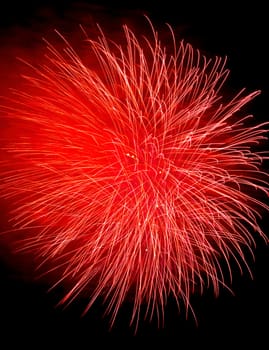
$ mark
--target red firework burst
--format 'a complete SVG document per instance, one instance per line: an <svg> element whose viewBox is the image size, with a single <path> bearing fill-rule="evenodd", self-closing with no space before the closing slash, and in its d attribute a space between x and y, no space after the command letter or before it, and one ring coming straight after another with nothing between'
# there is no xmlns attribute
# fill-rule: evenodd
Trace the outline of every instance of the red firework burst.
<svg viewBox="0 0 269 350"><path fill-rule="evenodd" d="M218 295L220 284L226 283L223 271L224 264L230 270L230 258L247 267L244 246L252 252L254 230L267 241L257 222L258 208L267 207L254 195L257 190L267 194L267 177L259 168L264 156L261 152L254 152L252 147L264 139L267 127L263 124L248 127L246 123L250 116L240 115L239 110L257 95L257 91L247 95L242 91L227 102L218 94L228 75L225 59L217 58L209 60L182 41L177 44L171 27L173 49L170 53L162 44L154 27L152 40L145 38L139 40L128 27L124 26L126 45L121 45L108 41L101 31L98 40L87 39L89 56L82 58L62 36L65 49L59 50L47 42L47 52L42 63L31 67L31 74L23 76L24 83L2 106L8 136L3 149L6 158L2 165L4 179L2 187L5 198L12 198L17 207L11 214L17 229L27 230L27 236L19 240L22 247L39 256L43 262L50 261L51 269L58 270L58 283L68 282L69 288L62 302L70 302L83 291L89 290L89 302L86 312L100 295L107 301L112 324L122 303L130 293L133 299L132 322L139 317L142 303L147 303L146 314L151 317L154 311L162 318L167 298L171 294L188 309L191 293L211 284Z"/></svg>

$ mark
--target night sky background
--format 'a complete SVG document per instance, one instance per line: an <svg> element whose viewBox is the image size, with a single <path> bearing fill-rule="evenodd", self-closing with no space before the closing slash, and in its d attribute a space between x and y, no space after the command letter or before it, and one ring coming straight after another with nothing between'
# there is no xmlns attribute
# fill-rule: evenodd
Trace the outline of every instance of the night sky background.
<svg viewBox="0 0 269 350"><path fill-rule="evenodd" d="M0 349L12 349L15 343L21 347L33 345L37 348L46 343L52 348L64 348L68 345L74 349L100 348L102 342L109 338L119 344L134 345L130 340L134 338L139 343L136 348L146 346L144 339L165 339L164 349L181 349L190 348L195 344L201 348L213 346L217 349L225 343L232 348L236 343L238 348L253 343L254 349L267 349L269 333L269 248L263 241L258 239L255 251L255 262L250 261L253 279L246 273L242 276L235 268L232 288L234 295L222 288L219 298L215 298L210 290L202 296L196 295L192 297L191 302L196 314L198 326L191 315L186 321L184 311L179 315L175 302L169 299L166 310L164 327L158 328L155 322L142 321L136 337L128 324L130 304L124 305L112 330L108 331L108 319L103 317L104 308L98 302L82 319L83 301L78 301L64 310L55 306L59 300L59 291L47 292L48 286L42 283L34 283L24 277L6 256L4 245L0 239ZM81 22L97 20L102 26L121 25L126 21L132 23L140 22L142 14L147 14L158 29L168 22L175 30L177 38L183 38L208 56L228 56L228 67L231 71L227 87L233 92L245 87L247 91L262 90L262 94L253 100L247 107L249 112L255 115L256 120L264 121L269 119L269 83L269 65L268 42L269 24L265 2L257 1L239 4L239 2L215 2L214 6L202 1L185 2L176 0L151 1L126 1L125 5L119 1L26 1L18 2L11 0L0 5L0 56L4 56L5 50L19 40L15 33L21 32L24 42L19 43L27 48L34 46L37 37L46 36L46 32L54 27L73 30ZM269 234L267 221L269 214L260 222L265 234ZM7 219L3 212L1 219L2 231ZM149 348L155 346L151 341ZM1 200L1 208L5 204ZM263 165L268 170L268 164ZM92 342L97 338L97 343Z"/></svg>

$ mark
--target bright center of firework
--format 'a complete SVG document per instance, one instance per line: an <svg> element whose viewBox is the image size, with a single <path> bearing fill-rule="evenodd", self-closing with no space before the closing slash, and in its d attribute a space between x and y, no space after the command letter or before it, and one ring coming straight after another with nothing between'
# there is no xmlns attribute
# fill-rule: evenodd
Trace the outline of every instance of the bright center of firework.
<svg viewBox="0 0 269 350"><path fill-rule="evenodd" d="M162 241L161 233L166 225L168 218L175 216L175 187L171 178L171 166L172 162L166 158L160 147L160 143L157 138L149 134L142 139L141 135L124 133L129 137L117 141L109 142L109 149L105 152L111 157L104 157L105 161L106 177L108 174L106 169L110 169L113 182L107 177L107 183L105 187L109 193L110 202L108 207L113 207L113 214L111 211L109 219L106 222L110 229L117 230L117 234L120 240L129 235L137 236L140 243L142 258L144 253L150 254L155 257L157 247L151 244L152 237L159 236L158 241ZM133 265L133 274L136 268Z"/></svg>
<svg viewBox="0 0 269 350"><path fill-rule="evenodd" d="M154 141L150 135L144 143L134 147L137 149L128 151L122 150L120 156L118 157L116 152L117 164L117 176L123 181L118 183L122 189L121 192L125 194L127 202L129 201L131 196L136 203L135 207L137 211L139 207L143 202L147 201L146 210L149 209L148 205L152 205L151 209L160 207L163 199L160 195L160 187L167 186L169 182L169 174L171 166L159 148L159 144L156 139ZM138 196L138 191L140 192L140 196Z"/></svg>

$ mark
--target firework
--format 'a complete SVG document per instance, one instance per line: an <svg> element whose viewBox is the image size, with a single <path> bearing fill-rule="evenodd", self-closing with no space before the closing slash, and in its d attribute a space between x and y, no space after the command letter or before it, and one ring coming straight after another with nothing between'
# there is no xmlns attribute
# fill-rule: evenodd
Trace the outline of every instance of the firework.
<svg viewBox="0 0 269 350"><path fill-rule="evenodd" d="M57 283L67 283L69 289L61 302L69 303L82 293L88 293L89 301L85 313L100 296L105 300L113 323L123 302L131 297L133 301L131 323L139 321L142 305L146 303L145 313L150 319L154 313L162 320L167 299L171 295L188 310L192 294L211 285L217 295L220 285L226 285L225 268L232 274L230 264L233 259L239 267L248 266L245 251L253 251L256 233L267 240L258 223L260 208L267 208L256 193L267 193L268 186L266 174L260 169L264 154L253 149L265 138L267 124L249 125L250 116L240 110L260 92L246 94L243 90L229 100L219 94L228 74L226 60L221 58L207 59L181 40L178 44L171 27L172 50L163 46L154 27L150 38L139 37L124 25L125 45L109 41L101 30L98 39L86 38L88 52L83 57L58 33L64 45L61 50L47 42L43 61L38 65L28 65L31 73L23 75L20 88L13 91L13 96L6 99L1 109L8 134L2 149L5 158L2 164L2 196L16 204L11 216L16 229L24 232L18 240L21 247L40 259L43 265L49 260L50 267L58 277Z"/></svg>

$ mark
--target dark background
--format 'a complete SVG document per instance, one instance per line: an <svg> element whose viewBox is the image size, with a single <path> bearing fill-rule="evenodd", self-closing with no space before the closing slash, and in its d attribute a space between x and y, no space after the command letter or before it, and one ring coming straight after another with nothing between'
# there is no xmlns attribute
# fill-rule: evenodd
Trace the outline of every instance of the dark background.
<svg viewBox="0 0 269 350"><path fill-rule="evenodd" d="M242 2L213 2L213 5L202 1L185 3L176 0L150 1L129 1L125 5L118 1L27 1L18 2L11 0L2 5L0 13L0 54L3 54L8 41L14 40L14 33L19 30L30 33L46 36L46 29L57 25L71 28L79 23L80 19L87 20L87 13L92 21L96 18L102 26L110 20L115 24L122 24L125 20L133 22L144 14L148 14L154 24L163 26L166 21L174 27L177 35L189 42L210 56L219 55L228 55L228 67L231 71L228 87L235 92L246 86L248 92L258 89L263 93L248 105L249 111L254 113L257 120L264 121L268 119L269 113L268 103L269 99L268 82L269 73L268 34L269 26L264 2L254 1L249 4ZM219 349L227 343L230 348L237 344L238 349L252 342L255 349L268 349L269 319L269 291L268 282L269 262L268 247L259 239L255 251L256 261L249 263L253 273L253 280L245 273L242 277L236 269L232 285L234 295L223 289L217 299L209 291L203 296L194 295L191 301L196 314L198 325L194 322L192 315L185 321L185 313L179 314L176 305L172 300L168 302L164 327L158 328L155 323L142 322L136 336L136 341L141 339L139 347L148 346L142 340L148 338L155 339L166 338L165 348L192 348L193 343L201 348L212 346ZM108 320L103 317L102 305L96 304L85 317L81 318L82 305L79 301L65 310L55 307L58 300L57 291L47 294L47 286L40 283L32 283L25 279L3 257L1 261L0 280L0 337L3 341L0 349L11 349L13 342L22 345L36 344L36 348L47 342L53 348L60 344L62 349L68 345L75 349L99 348L103 340L109 337L117 339L118 344L132 345L133 329L128 327L128 303L122 309L113 329L108 331ZM261 223L264 230L268 235L266 215ZM98 337L98 345L92 341ZM27 45L31 46L35 44L28 41ZM4 338L9 342L4 345ZM3 226L6 218L2 218ZM155 346L152 341L150 347Z"/></svg>

